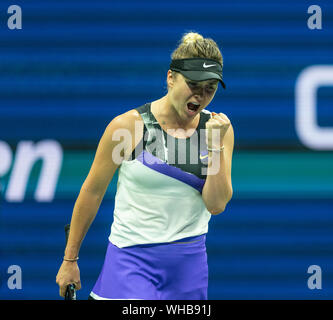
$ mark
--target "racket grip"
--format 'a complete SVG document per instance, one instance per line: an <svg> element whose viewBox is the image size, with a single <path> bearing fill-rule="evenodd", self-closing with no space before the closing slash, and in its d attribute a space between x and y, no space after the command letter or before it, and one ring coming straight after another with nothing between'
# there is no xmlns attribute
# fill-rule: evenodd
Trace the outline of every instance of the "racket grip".
<svg viewBox="0 0 333 320"><path fill-rule="evenodd" d="M76 293L75 286L74 284L71 284L67 285L65 296L65 300L76 300Z"/></svg>

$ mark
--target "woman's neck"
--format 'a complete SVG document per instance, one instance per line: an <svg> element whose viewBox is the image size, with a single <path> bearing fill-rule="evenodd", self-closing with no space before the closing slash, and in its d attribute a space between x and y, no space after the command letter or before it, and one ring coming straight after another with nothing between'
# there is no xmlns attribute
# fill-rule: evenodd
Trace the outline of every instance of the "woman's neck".
<svg viewBox="0 0 333 320"><path fill-rule="evenodd" d="M196 127L198 123L199 114L193 119L185 119L181 118L175 107L173 106L168 97L168 95L166 95L159 99L152 102L151 108L154 115L157 120L163 125L169 126L167 127L188 129L189 128Z"/></svg>

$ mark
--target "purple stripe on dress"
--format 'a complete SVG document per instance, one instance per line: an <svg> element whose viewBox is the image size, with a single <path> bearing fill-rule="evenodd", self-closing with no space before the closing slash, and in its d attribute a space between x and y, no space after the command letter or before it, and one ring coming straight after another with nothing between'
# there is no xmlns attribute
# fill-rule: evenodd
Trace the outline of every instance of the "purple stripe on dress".
<svg viewBox="0 0 333 320"><path fill-rule="evenodd" d="M199 178L193 174L184 171L177 167L168 164L163 161L150 153L146 151L142 151L136 159L146 166L156 171L183 182L189 185L197 190L201 193L205 182L205 180Z"/></svg>

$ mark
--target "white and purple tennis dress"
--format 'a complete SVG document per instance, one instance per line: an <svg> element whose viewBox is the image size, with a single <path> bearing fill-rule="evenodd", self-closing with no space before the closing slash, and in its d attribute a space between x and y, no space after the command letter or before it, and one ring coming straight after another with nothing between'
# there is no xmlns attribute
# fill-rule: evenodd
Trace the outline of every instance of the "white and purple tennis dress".
<svg viewBox="0 0 333 320"><path fill-rule="evenodd" d="M136 109L140 114L144 122L143 138L133 151L131 158L120 164L115 201L114 217L104 264L98 279L89 296L94 299L135 299L164 300L207 300L208 270L205 240L211 215L204 204L201 194L206 176L208 156L205 135L205 124L210 117L210 111L201 110L199 124L194 134L187 139L178 139L168 134L162 129L151 111L151 102Z"/></svg>

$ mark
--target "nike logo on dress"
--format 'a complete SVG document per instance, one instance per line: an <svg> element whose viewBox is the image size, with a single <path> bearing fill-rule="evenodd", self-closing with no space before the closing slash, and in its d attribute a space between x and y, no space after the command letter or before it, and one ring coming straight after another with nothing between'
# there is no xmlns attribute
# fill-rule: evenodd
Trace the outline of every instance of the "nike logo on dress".
<svg viewBox="0 0 333 320"><path fill-rule="evenodd" d="M202 160L208 158L208 152L206 153L205 151L203 155L201 152L199 156L200 160Z"/></svg>
<svg viewBox="0 0 333 320"><path fill-rule="evenodd" d="M206 63L204 63L203 66L204 68L208 68L211 67L216 66L216 64L206 65Z"/></svg>

